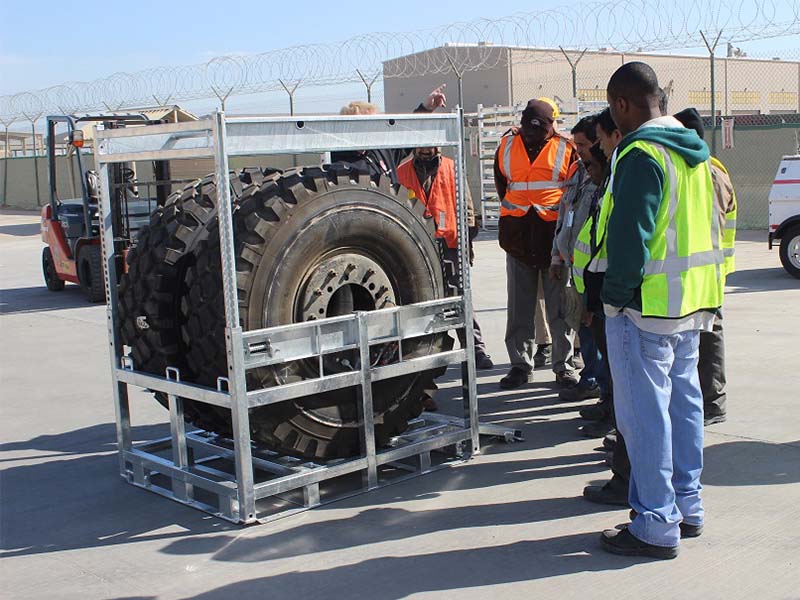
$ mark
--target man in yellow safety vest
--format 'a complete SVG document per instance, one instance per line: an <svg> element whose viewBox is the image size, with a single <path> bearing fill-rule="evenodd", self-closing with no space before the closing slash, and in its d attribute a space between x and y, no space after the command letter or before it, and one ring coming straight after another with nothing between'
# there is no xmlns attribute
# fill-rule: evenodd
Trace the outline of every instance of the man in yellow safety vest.
<svg viewBox="0 0 800 600"><path fill-rule="evenodd" d="M607 262L601 295L604 308L609 359L614 388L614 406L617 424L626 441L631 467L629 496L633 520L621 530L605 530L601 538L605 550L619 554L665 558L677 557L679 539L701 535L704 519L700 480L703 446L703 404L697 371L699 332L710 329L721 304L724 284L724 259L721 227L713 187L708 148L694 131L686 128L673 117L662 116L659 107L660 90L654 70L643 62L630 62L617 69L608 83L607 94L613 119L624 136L616 150L611 182L605 193L601 210L608 218L599 220L598 240Z"/></svg>

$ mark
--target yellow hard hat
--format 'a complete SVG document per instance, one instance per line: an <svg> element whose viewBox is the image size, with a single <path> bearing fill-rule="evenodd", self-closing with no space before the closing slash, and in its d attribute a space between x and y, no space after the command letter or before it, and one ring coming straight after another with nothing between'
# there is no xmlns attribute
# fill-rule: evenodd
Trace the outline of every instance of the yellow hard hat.
<svg viewBox="0 0 800 600"><path fill-rule="evenodd" d="M544 102L550 105L553 109L553 118L557 120L560 116L560 111L558 106L555 101L550 98L546 97L541 97L536 100Z"/></svg>

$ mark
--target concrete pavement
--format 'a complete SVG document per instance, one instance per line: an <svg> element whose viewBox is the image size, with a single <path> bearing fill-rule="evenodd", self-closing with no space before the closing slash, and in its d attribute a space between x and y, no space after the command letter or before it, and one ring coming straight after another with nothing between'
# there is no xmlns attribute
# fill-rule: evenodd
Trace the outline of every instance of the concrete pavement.
<svg viewBox="0 0 800 600"><path fill-rule="evenodd" d="M0 446L0 597L12 599L314 599L487 598L669 598L800 598L800 522L795 518L800 499L800 395L797 340L800 329L800 283L782 271L776 251L767 251L764 233L741 233L737 248L738 272L729 278L725 325L728 354L729 421L706 429L706 468L703 475L707 520L703 537L685 542L676 561L656 562L608 555L599 549L599 531L626 521L625 511L589 504L580 498L582 487L608 477L598 441L579 437L579 404L558 403L550 371L538 370L536 384L503 393L496 386L507 367L503 343L505 271L502 253L491 238L477 241L474 300L497 369L480 374L483 418L523 429L525 443L492 446L474 461L266 525L240 528L123 483L118 476L104 309L86 303L76 285L59 294L47 292L41 277L37 214L0 214L0 384L2 412ZM133 396L135 436L142 441L163 434L167 414L147 394ZM456 401L442 400L445 409Z"/></svg>

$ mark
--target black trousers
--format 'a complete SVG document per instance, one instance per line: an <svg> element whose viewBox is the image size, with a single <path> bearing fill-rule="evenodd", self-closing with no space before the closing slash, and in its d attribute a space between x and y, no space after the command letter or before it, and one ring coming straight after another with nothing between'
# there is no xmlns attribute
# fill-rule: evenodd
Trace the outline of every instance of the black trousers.
<svg viewBox="0 0 800 600"><path fill-rule="evenodd" d="M701 389L703 397L704 413L706 417L721 415L726 413L726 393L725 354L722 316L721 311L714 322L712 332L700 332L698 371Z"/></svg>
<svg viewBox="0 0 800 600"><path fill-rule="evenodd" d="M613 475L623 483L628 484L630 477L631 467L624 439L616 425L615 412L613 409L613 381L609 370L608 374L609 388L612 392L611 409L613 424L616 430L617 443L614 447L612 454L611 468ZM607 356L608 358L605 327L605 318L599 317L595 314L591 324L591 329L593 338L598 349L606 359L604 362L606 370L608 367Z"/></svg>
<svg viewBox="0 0 800 600"><path fill-rule="evenodd" d="M476 354L486 354L486 347L482 337L482 333L477 321L473 316L474 341ZM456 269L452 269L444 268L444 272L447 276L448 280L449 289L458 289L458 278ZM444 260L457 264L458 256L457 250L449 248L443 247ZM464 329L457 329L457 336L462 348L466 346L466 337Z"/></svg>

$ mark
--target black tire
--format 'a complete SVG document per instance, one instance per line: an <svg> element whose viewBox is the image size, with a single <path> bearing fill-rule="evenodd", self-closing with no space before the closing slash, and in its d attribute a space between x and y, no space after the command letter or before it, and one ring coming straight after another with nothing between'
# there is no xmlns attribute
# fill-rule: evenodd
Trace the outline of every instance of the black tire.
<svg viewBox="0 0 800 600"><path fill-rule="evenodd" d="M185 277L188 268L194 262L197 248L217 226L217 192L213 174L191 184L168 198L164 206L157 209L151 214L149 225L142 230L135 244L130 248L127 259L128 271L121 277L119 291L119 317L123 342L130 347L130 355L135 369L164 377L167 367L178 368L182 380L191 381L195 376L188 367L181 341L181 299L186 292ZM248 186L253 186L262 180L263 172L258 169L246 169L238 173L232 173L229 181L232 198L235 203ZM187 399L184 404L186 420L199 427L208 428L212 424L204 422L203 413L204 406ZM166 394L155 392L156 399L167 407Z"/></svg>
<svg viewBox="0 0 800 600"><path fill-rule="evenodd" d="M800 279L800 225L797 225L782 233L779 253L781 262L786 271L794 277Z"/></svg>
<svg viewBox="0 0 800 600"><path fill-rule="evenodd" d="M102 251L100 246L96 244L84 245L79 251L77 265L78 277L81 289L88 300L93 303L105 302L105 289L104 272L102 262Z"/></svg>
<svg viewBox="0 0 800 600"><path fill-rule="evenodd" d="M49 247L44 247L42 253L42 262L43 276L48 290L53 291L63 291L65 287L65 281L60 279L57 273L51 251Z"/></svg>
<svg viewBox="0 0 800 600"><path fill-rule="evenodd" d="M243 197L235 214L237 277L241 321L245 331L316 318L303 313L302 303L311 276L328 262L356 252L375 262L391 283L391 290L374 294L379 300L393 297L398 305L444 297L445 285L432 220L424 216L424 208L419 202L401 198L388 183L377 184L354 171L305 168L267 178L255 193ZM348 457L359 453L359 424L356 393L351 387L252 410L250 416L253 440L286 453L316 459ZM184 304L184 339L190 368L198 374L198 383L214 386L217 376L226 374L223 313L218 236L213 231L200 258L186 276L190 286ZM380 446L408 427L408 420L421 414L423 397L435 389L435 370L377 382L373 386L376 440ZM247 387L264 387L318 376L316 364L297 360L281 369L265 368L251 372ZM452 348L450 335L430 335L403 344L403 357L414 357ZM376 308L371 292L362 292L356 284L339 283L345 288L363 311ZM373 360L391 360L396 349L388 345L376 349ZM215 431L229 432L229 418L215 424ZM353 366L354 356L338 357L340 364ZM328 300L329 311L337 293Z"/></svg>

